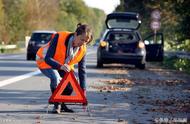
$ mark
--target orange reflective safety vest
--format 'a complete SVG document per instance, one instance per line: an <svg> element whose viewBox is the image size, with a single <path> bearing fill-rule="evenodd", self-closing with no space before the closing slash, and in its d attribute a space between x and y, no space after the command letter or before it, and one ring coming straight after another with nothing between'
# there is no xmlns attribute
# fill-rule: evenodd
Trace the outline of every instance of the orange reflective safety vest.
<svg viewBox="0 0 190 124"><path fill-rule="evenodd" d="M38 67L38 68L43 69L47 69L52 67L50 66L46 63L44 59L50 44L50 40L49 42L40 48L38 50L36 54L36 63Z"/></svg>
<svg viewBox="0 0 190 124"><path fill-rule="evenodd" d="M66 54L66 50L65 41L66 43L68 36L72 33L70 32L57 32L58 36L59 35L56 48L55 53L53 59L62 65L65 64ZM38 50L37 55L39 58L43 57L43 59L38 59L37 61L37 65L40 69L44 69L51 68L48 64L45 63L44 58L49 47L50 42L49 44L48 42L48 44L43 47L42 47ZM86 44L85 44L81 46L75 56L67 63L71 68L73 71L74 69L74 64L75 64L81 61L81 60L85 54L86 52ZM41 61L39 60L43 60L43 62ZM47 50L46 48L47 46ZM43 50L40 50L41 49Z"/></svg>

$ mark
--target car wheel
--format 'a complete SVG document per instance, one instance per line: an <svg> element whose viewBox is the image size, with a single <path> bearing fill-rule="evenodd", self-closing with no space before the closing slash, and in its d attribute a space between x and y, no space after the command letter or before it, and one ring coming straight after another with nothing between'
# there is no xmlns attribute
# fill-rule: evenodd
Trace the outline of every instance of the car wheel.
<svg viewBox="0 0 190 124"><path fill-rule="evenodd" d="M135 67L141 69L145 69L145 64L139 63L141 64L136 64Z"/></svg>
<svg viewBox="0 0 190 124"><path fill-rule="evenodd" d="M101 57L100 58L100 53L98 51L97 58L97 68L102 68L103 67L103 63Z"/></svg>
<svg viewBox="0 0 190 124"><path fill-rule="evenodd" d="M31 60L31 56L29 55L27 55L26 59L29 60Z"/></svg>
<svg viewBox="0 0 190 124"><path fill-rule="evenodd" d="M102 68L103 67L103 63L99 60L97 60L97 66L98 68Z"/></svg>

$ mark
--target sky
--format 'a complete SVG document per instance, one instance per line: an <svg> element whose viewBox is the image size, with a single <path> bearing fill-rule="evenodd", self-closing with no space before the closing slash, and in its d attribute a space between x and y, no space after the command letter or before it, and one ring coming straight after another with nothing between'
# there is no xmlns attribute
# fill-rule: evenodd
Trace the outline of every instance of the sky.
<svg viewBox="0 0 190 124"><path fill-rule="evenodd" d="M98 8L104 10L105 13L107 14L112 13L116 6L120 4L120 0L83 0L87 6L95 8Z"/></svg>

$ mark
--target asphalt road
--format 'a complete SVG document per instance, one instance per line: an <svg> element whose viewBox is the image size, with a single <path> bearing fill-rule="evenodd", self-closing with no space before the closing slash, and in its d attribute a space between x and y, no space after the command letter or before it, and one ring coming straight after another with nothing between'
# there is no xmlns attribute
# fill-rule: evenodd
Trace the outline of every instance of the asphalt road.
<svg viewBox="0 0 190 124"><path fill-rule="evenodd" d="M26 61L24 52L23 54L16 54L0 55L0 113L0 123L15 123L19 124L24 123L22 124L30 123L28 124L39 123L67 123L71 123L75 122L80 123L89 123L92 119L96 123L101 120L107 122L106 118L102 120L93 119L89 111L83 107L79 105L75 105L69 106L75 110L75 113L73 114L64 113L64 115L48 114L46 113L47 109L48 101L50 95L49 84L49 80L44 76L40 72L37 68L34 61ZM96 67L95 69L96 61L96 50L97 49L93 48L88 49L87 58L88 83L93 82L98 79L98 75L96 73ZM91 94L94 95L94 93L91 93L90 88L88 88L88 96L90 97ZM53 106L51 105L49 110L50 112ZM96 101L91 100L94 102Z"/></svg>
<svg viewBox="0 0 190 124"><path fill-rule="evenodd" d="M101 124L99 123L113 124L121 123L128 124L146 124L158 122L163 122L163 119L167 119L172 122L173 119L179 119L176 121L186 121L190 116L190 94L189 96L190 88L190 76L181 72L161 68L159 65L153 65L148 63L147 69L143 70L135 69L133 66L116 64L107 65L102 69L96 69L96 48L89 48L87 56L87 96L89 104L86 110L84 107L79 105L70 105L69 107L73 109L76 113L64 113L60 115L56 114L46 113L47 109L48 101L50 95L49 84L49 80L38 71L34 61L25 61L25 54L0 55L0 124L55 124L59 123L70 124L76 123L87 124ZM51 110L53 106L51 104L49 110Z"/></svg>

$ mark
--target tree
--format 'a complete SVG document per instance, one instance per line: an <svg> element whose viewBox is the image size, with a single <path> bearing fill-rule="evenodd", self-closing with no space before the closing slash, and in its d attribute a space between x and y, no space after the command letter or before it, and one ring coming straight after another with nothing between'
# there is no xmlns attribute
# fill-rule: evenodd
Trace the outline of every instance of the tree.
<svg viewBox="0 0 190 124"><path fill-rule="evenodd" d="M58 0L26 0L25 5L26 15L25 20L27 27L27 34L29 34L34 30L54 30L55 25L58 15Z"/></svg>
<svg viewBox="0 0 190 124"><path fill-rule="evenodd" d="M24 25L23 22L24 22L23 18L23 14L24 14L20 6L21 4L22 6L22 0L13 1L11 0L3 0L2 3L3 1L4 11L4 36L3 36L5 41L8 45L8 43L13 43L19 40L19 38L23 37L22 33L20 32L22 32L24 28L23 29Z"/></svg>
<svg viewBox="0 0 190 124"><path fill-rule="evenodd" d="M189 39L190 39L190 23L189 25L190 19L190 1L186 0L177 0L177 2L175 2L175 14L176 12L179 16L178 15L179 19L178 32L180 32L180 37L178 38L182 40Z"/></svg>
<svg viewBox="0 0 190 124"><path fill-rule="evenodd" d="M105 13L101 10L87 7L83 1L81 0L0 0L0 40L6 42L7 44L10 43L15 43L18 41L24 41L24 39L26 35L31 35L31 32L35 30L54 30L58 31L62 30L66 30L74 32L76 28L77 23L81 22L82 23L87 23L93 27L95 34L95 38L98 37L103 27L103 22L105 17Z"/></svg>
<svg viewBox="0 0 190 124"><path fill-rule="evenodd" d="M5 32L4 34L5 26L4 27L5 22L5 17L4 8L2 0L0 0L0 40L2 45L2 42L6 41L5 40L5 36L4 38L5 34L4 36Z"/></svg>
<svg viewBox="0 0 190 124"><path fill-rule="evenodd" d="M82 23L86 23L90 25L94 31L94 34L95 38L99 37L100 33L103 28L105 16L105 13L102 11L101 10L87 7L82 0L60 0L59 3L59 14L56 29L61 30L66 30L73 31L76 29L76 25L80 22Z"/></svg>

